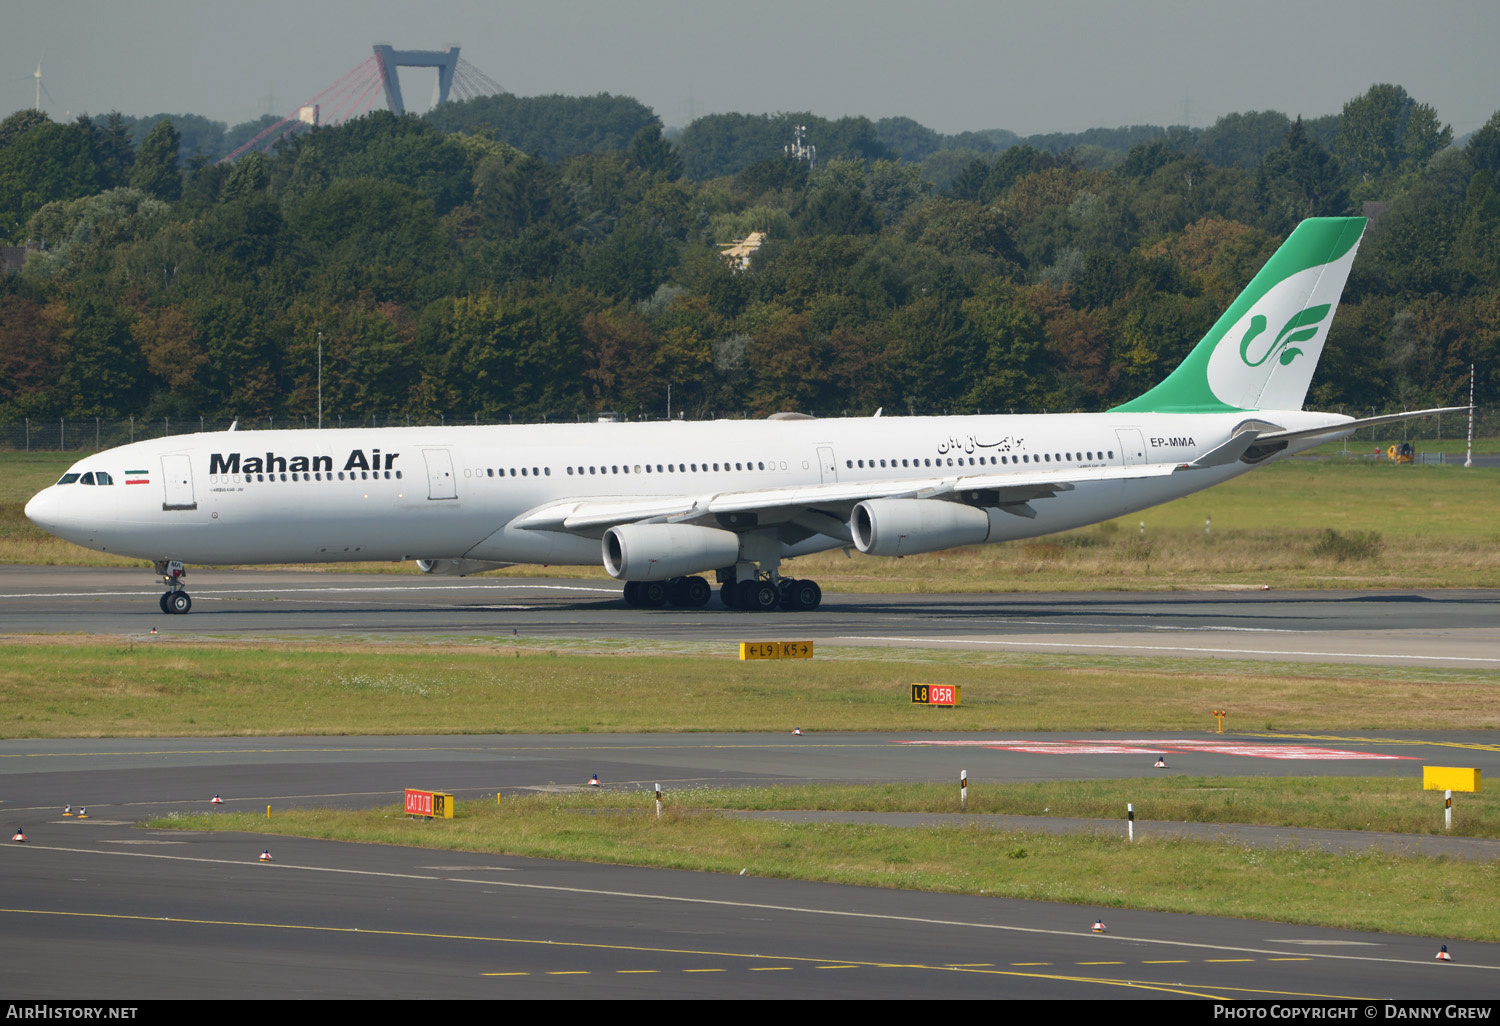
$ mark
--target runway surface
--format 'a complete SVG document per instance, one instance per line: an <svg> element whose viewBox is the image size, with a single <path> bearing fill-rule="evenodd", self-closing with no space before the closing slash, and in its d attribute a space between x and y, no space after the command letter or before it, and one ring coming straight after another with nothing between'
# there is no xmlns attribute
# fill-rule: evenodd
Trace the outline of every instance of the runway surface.
<svg viewBox="0 0 1500 1026"><path fill-rule="evenodd" d="M215 792L233 809L392 804L404 786L444 788L466 802L524 790L579 787L592 772L619 789L809 781L952 780L963 767L975 788L996 780L1115 778L1168 773L1406 775L1427 761L1500 773L1500 747L1480 733L1354 734L1303 738L1129 733L1079 735L663 735L0 741L0 807L28 837L0 852L0 988L22 998L285 997L1002 997L1427 998L1488 1000L1500 986L1500 945L1454 944L1455 963L1435 963L1436 940L1239 921L727 876L224 834L149 833L132 825L156 813L205 810ZM7 633L166 634L191 638L627 639L688 645L793 636L836 645L1092 652L1500 669L1500 596L1495 593L1274 593L867 596L829 595L815 614L629 610L615 585L596 582L194 570L190 616L166 617L155 606L160 587L146 571L0 567L0 629ZM90 808L87 821L59 815L67 803Z"/></svg>
<svg viewBox="0 0 1500 1026"><path fill-rule="evenodd" d="M1373 592L1262 592L873 595L826 593L822 608L811 613L754 614L725 610L715 601L705 610L640 610L626 607L617 584L584 580L442 578L403 575L193 570L189 582L194 608L187 616L162 615L156 604L162 588L148 571L0 566L0 628L9 633L147 634L151 629L186 637L404 637L480 639L514 636L523 640L615 638L691 643L794 637L845 646L1033 651L1500 669L1500 591Z"/></svg>

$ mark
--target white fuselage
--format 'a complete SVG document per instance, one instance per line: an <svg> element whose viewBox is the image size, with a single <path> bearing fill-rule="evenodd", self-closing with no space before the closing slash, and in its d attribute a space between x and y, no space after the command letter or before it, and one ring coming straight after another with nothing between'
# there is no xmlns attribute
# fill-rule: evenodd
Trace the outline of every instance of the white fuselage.
<svg viewBox="0 0 1500 1026"><path fill-rule="evenodd" d="M47 488L27 504L27 516L57 536L90 548L136 557L204 564L242 564L457 558L531 564L598 564L601 531L532 530L513 524L522 514L562 500L702 496L807 486L989 475L1055 473L1063 482L1080 468L1190 462L1226 441L1246 420L1268 421L1290 431L1339 423L1349 418L1320 413L1264 412L1227 414L1077 414L595 424L222 432L144 440L84 458L69 471L81 479ZM1236 460L1226 465L1146 479L1086 481L1034 504L1035 518L1009 517L1001 540L1040 535L1103 521L1209 487L1253 468ZM782 552L789 557L848 543L820 533ZM109 485L81 483L82 475L107 473Z"/></svg>

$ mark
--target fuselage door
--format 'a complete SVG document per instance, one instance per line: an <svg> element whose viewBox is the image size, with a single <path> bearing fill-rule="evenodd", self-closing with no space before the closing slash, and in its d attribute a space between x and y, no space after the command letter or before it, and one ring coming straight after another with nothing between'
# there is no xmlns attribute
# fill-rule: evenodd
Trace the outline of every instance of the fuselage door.
<svg viewBox="0 0 1500 1026"><path fill-rule="evenodd" d="M197 508L195 497L189 456L184 454L162 455L161 460L164 488L163 510L193 510Z"/></svg>
<svg viewBox="0 0 1500 1026"><path fill-rule="evenodd" d="M1147 462L1145 441L1139 429L1122 428L1115 430L1120 443L1124 466L1129 466L1143 464Z"/></svg>
<svg viewBox="0 0 1500 1026"><path fill-rule="evenodd" d="M838 479L835 455L831 447L819 446L817 450L819 462L821 484L836 483Z"/></svg>
<svg viewBox="0 0 1500 1026"><path fill-rule="evenodd" d="M450 451L442 449L424 449L423 453L428 473L429 483L429 500L449 500L457 498L456 483Z"/></svg>

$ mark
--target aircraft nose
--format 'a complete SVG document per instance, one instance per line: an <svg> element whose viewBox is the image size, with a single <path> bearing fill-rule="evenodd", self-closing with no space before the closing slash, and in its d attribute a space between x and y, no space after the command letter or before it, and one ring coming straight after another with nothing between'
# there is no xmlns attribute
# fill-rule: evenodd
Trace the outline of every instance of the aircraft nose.
<svg viewBox="0 0 1500 1026"><path fill-rule="evenodd" d="M27 518L39 527L51 533L55 533L59 523L60 504L55 485L37 493L26 505L24 511Z"/></svg>

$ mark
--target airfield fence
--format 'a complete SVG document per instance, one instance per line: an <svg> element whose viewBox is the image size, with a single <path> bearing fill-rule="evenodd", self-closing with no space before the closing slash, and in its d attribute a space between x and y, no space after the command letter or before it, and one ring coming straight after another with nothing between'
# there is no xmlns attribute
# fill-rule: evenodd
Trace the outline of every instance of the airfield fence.
<svg viewBox="0 0 1500 1026"><path fill-rule="evenodd" d="M228 418L166 417L162 418L26 418L0 424L0 451L94 452L141 440L227 429L237 421ZM1347 448L1351 456L1378 443L1386 445L1398 441L1427 442L1443 441L1445 450L1464 440L1468 430L1467 413L1455 413L1363 429L1348 439ZM430 418L402 416L380 417L371 415L349 417L338 414L324 414L324 427L376 427L588 422L600 415L568 415L541 419L438 415ZM316 417L238 418L238 431L315 429ZM1473 433L1476 439L1500 437L1500 407L1476 407ZM1342 410L1351 416L1369 417L1401 410ZM743 412L714 414L707 418L752 419L755 415ZM866 414L849 410L816 415L827 419ZM969 414L974 410L918 411L928 415ZM618 417L622 421L660 419ZM1048 411L992 411L988 412L1044 412Z"/></svg>

